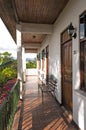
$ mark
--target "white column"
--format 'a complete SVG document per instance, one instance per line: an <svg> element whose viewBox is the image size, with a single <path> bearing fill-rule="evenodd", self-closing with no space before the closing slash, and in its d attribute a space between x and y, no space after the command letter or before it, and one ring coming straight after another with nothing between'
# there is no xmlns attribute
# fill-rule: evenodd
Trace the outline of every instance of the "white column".
<svg viewBox="0 0 86 130"><path fill-rule="evenodd" d="M25 49L26 48L22 47L22 56L23 68L23 80L25 83L26 79L26 60L25 53Z"/></svg>
<svg viewBox="0 0 86 130"><path fill-rule="evenodd" d="M22 37L21 33L21 29L20 25L17 25L16 28L16 36L17 50L17 77L20 81L20 99L23 99L23 74L22 61L22 38L20 37Z"/></svg>

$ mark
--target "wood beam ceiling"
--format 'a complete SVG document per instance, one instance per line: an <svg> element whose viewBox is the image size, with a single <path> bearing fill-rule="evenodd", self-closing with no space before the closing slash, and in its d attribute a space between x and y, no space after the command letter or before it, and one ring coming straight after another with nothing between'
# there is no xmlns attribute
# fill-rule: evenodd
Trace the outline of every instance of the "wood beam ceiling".
<svg viewBox="0 0 86 130"><path fill-rule="evenodd" d="M0 0L0 15L3 21L7 27L14 40L16 41L16 28L21 31L23 35L22 36L22 42L24 43L28 43L27 47L28 46L30 47L32 46L32 50L37 46L38 46L38 49L41 44L39 45L36 44L42 43L46 36L47 35L52 34L53 30L53 25L55 21L58 17L66 5L69 0L21 0ZM31 51L31 48L28 50ZM33 45L34 45L34 47L33 49ZM37 52L37 47L36 50Z"/></svg>
<svg viewBox="0 0 86 130"><path fill-rule="evenodd" d="M16 8L15 2L16 1L12 0L12 4L14 12L15 18L17 23L19 23L19 20Z"/></svg>

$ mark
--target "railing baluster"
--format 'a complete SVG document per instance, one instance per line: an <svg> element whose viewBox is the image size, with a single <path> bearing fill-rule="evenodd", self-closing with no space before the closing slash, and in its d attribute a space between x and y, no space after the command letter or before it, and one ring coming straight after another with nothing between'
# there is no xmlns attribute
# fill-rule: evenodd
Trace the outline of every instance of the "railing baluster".
<svg viewBox="0 0 86 130"><path fill-rule="evenodd" d="M17 82L13 87L11 91L4 100L2 104L0 106L0 130L11 130L12 123L15 111L16 111L16 108L19 97L19 87L20 85L18 80Z"/></svg>

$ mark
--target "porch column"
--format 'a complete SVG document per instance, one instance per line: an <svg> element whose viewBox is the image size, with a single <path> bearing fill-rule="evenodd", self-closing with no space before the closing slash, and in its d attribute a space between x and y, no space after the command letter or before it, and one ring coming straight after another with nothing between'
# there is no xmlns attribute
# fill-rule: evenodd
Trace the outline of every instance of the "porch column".
<svg viewBox="0 0 86 130"><path fill-rule="evenodd" d="M37 66L38 78L40 77L40 57L39 56L41 55L37 54Z"/></svg>
<svg viewBox="0 0 86 130"><path fill-rule="evenodd" d="M41 73L40 77L42 81L42 51L40 54L40 71L41 72L40 75Z"/></svg>
<svg viewBox="0 0 86 130"><path fill-rule="evenodd" d="M27 81L26 80L26 62L25 53L25 49L26 48L22 47L22 56L23 68L23 82Z"/></svg>
<svg viewBox="0 0 86 130"><path fill-rule="evenodd" d="M18 25L16 27L16 36L17 50L17 77L20 81L20 99L23 99L23 74L22 61L22 40L21 36L22 38L21 31L21 27L22 26Z"/></svg>

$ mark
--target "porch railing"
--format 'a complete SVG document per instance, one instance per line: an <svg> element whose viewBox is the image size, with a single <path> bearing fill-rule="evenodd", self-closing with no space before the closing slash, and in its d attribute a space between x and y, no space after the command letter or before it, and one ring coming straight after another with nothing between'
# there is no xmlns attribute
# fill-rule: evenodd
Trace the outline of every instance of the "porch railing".
<svg viewBox="0 0 86 130"><path fill-rule="evenodd" d="M20 93L19 90L20 92L19 88L20 84L19 79L15 84L12 89L4 100L2 104L0 106L0 130L11 130L12 125L14 116L16 110L17 102L18 104L19 94Z"/></svg>

